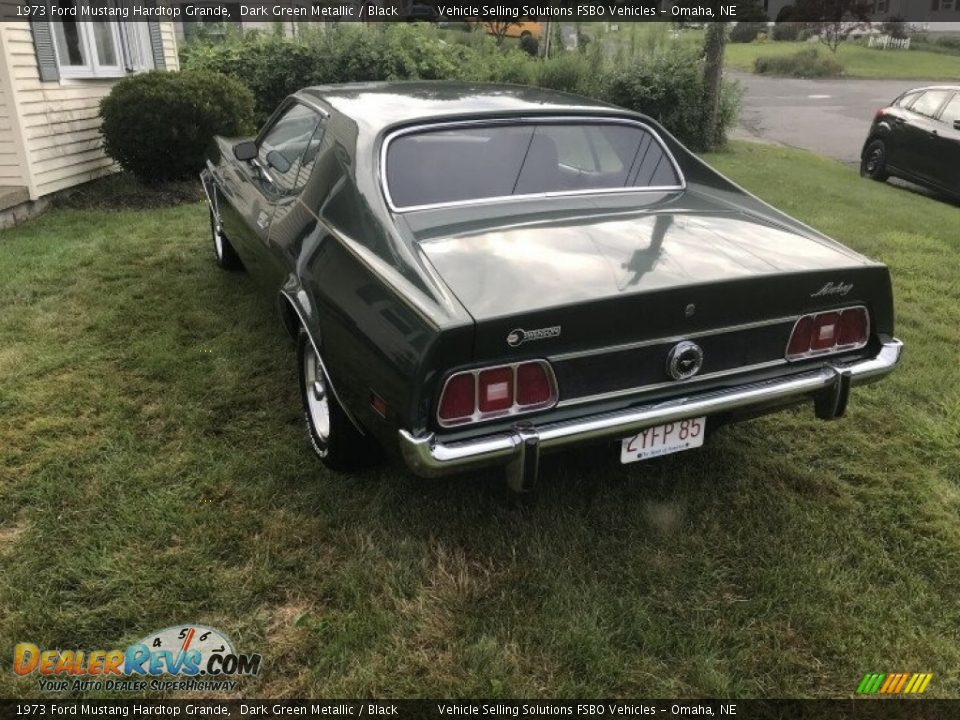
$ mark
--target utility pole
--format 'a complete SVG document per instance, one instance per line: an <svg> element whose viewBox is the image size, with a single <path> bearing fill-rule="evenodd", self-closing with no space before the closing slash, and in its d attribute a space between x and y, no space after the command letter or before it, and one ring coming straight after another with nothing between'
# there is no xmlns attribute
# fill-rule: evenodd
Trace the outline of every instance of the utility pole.
<svg viewBox="0 0 960 720"><path fill-rule="evenodd" d="M703 141L706 150L712 149L721 143L719 119L724 52L726 40L726 22L707 22L704 49L705 58L704 69L704 114L702 127Z"/></svg>

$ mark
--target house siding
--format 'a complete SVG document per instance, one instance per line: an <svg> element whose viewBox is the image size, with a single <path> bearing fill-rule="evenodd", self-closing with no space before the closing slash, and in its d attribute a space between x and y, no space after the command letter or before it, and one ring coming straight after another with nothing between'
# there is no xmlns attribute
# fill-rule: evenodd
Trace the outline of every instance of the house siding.
<svg viewBox="0 0 960 720"><path fill-rule="evenodd" d="M31 32L28 22L0 22L0 42L4 47L5 70L8 74L10 90L7 106L13 105L13 111L9 115L19 127L22 161L21 172L29 191L33 199L91 180L114 171L116 165L103 153L99 125L99 103L116 81L115 79L41 81ZM166 69L178 69L176 41L172 22L162 22L161 27Z"/></svg>

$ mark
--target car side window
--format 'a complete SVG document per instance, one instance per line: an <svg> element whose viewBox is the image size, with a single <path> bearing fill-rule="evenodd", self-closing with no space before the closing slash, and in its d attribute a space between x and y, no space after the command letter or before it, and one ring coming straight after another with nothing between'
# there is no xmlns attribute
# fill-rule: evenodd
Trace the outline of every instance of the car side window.
<svg viewBox="0 0 960 720"><path fill-rule="evenodd" d="M953 126L956 121L960 121L960 93L956 93L945 107L941 115L941 120L949 125Z"/></svg>
<svg viewBox="0 0 960 720"><path fill-rule="evenodd" d="M295 192L299 192L303 189L310 177L317 160L326 132L326 123L322 120L316 127L306 146L301 159L298 173L296 177L295 186L291 189Z"/></svg>
<svg viewBox="0 0 960 720"><path fill-rule="evenodd" d="M910 109L913 112L929 117L935 117L940 107L947 98L949 91L941 90L926 91L913 105Z"/></svg>
<svg viewBox="0 0 960 720"><path fill-rule="evenodd" d="M263 136L258 147L258 159L281 192L291 192L295 190L301 161L317 127L320 117L317 112L299 103L293 103L274 123Z"/></svg>
<svg viewBox="0 0 960 720"><path fill-rule="evenodd" d="M909 108L912 102L917 98L920 93L916 91L906 93L895 103L896 107L903 108Z"/></svg>

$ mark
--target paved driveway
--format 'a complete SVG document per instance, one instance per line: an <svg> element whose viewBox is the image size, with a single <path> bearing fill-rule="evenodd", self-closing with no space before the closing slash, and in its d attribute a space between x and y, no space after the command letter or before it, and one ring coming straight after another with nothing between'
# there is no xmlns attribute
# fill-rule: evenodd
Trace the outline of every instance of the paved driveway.
<svg viewBox="0 0 960 720"><path fill-rule="evenodd" d="M938 83L922 80L867 80L859 79L809 80L760 76L751 74L728 72L728 76L738 79L745 88L740 127L734 137L747 135L813 151L852 165L859 165L859 152L875 112L909 88Z"/></svg>

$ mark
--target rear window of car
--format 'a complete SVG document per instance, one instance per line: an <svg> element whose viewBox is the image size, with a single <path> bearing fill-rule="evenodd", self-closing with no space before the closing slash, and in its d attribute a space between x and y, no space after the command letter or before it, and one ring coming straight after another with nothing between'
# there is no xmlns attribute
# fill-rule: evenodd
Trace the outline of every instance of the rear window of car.
<svg viewBox="0 0 960 720"><path fill-rule="evenodd" d="M911 106L910 110L916 113L930 117L934 117L937 111L950 93L947 91L936 90L924 92L922 96Z"/></svg>
<svg viewBox="0 0 960 720"><path fill-rule="evenodd" d="M659 138L647 127L632 123L596 122L525 123L426 128L396 136L387 146L385 172L388 194L396 209L532 194L599 191L621 189L676 188L682 184L677 168Z"/></svg>

